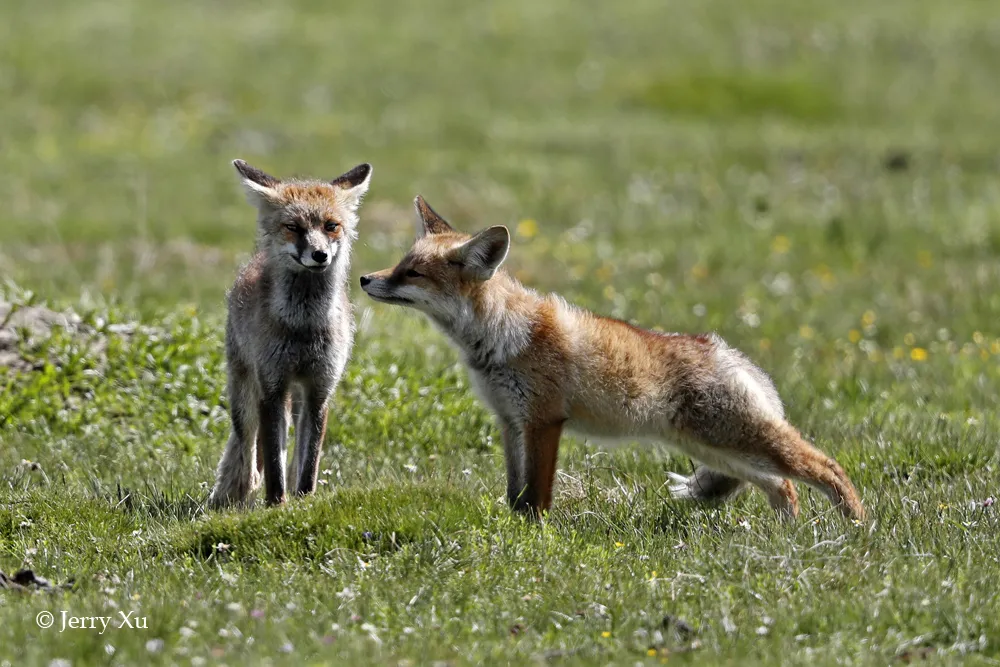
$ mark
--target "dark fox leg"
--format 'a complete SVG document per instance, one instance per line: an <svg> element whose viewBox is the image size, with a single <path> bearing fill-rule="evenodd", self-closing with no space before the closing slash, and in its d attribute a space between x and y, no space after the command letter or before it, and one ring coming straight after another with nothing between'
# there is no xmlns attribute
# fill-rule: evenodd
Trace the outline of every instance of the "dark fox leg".
<svg viewBox="0 0 1000 667"><path fill-rule="evenodd" d="M295 430L295 445L291 464L286 471L286 489L296 489L301 475L302 457L305 452L300 445L301 440L303 407L303 393L301 387L293 387L290 398L289 424L294 424Z"/></svg>
<svg viewBox="0 0 1000 667"><path fill-rule="evenodd" d="M298 477L295 492L300 495L310 494L316 489L319 465L328 417L328 392L312 387L306 388L297 430L295 459L299 461Z"/></svg>
<svg viewBox="0 0 1000 667"><path fill-rule="evenodd" d="M287 388L276 389L272 388L259 403L260 424L258 434L258 445L263 451L263 469L267 503L272 506L285 502L285 459L288 424L287 419Z"/></svg>
<svg viewBox="0 0 1000 667"><path fill-rule="evenodd" d="M551 506L552 495L558 448L564 421L544 423L530 423L523 426L523 463L525 486L515 506L516 510L538 517Z"/></svg>
<svg viewBox="0 0 1000 667"><path fill-rule="evenodd" d="M504 448L507 483L506 494L508 503L511 508L520 511L519 506L523 494L525 490L525 480L523 472L523 440L520 428L513 424L500 419L500 424Z"/></svg>

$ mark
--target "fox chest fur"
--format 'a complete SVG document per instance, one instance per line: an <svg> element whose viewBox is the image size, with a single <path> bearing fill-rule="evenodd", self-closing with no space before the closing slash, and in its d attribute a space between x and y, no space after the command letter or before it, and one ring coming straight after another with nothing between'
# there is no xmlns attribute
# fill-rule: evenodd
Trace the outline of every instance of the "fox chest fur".
<svg viewBox="0 0 1000 667"><path fill-rule="evenodd" d="M271 275L253 260L242 273L230 295L230 307L238 316L231 316L227 330L227 347L230 356L259 371L255 379L263 390L307 382L322 386L336 384L346 364L353 341L353 315L346 291L332 281L333 276L301 274ZM239 324L248 320L254 324L252 330Z"/></svg>

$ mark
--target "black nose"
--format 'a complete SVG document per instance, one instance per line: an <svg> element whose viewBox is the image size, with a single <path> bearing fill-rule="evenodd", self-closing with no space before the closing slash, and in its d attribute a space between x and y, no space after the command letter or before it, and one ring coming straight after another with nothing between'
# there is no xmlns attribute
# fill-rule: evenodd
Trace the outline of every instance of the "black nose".
<svg viewBox="0 0 1000 667"><path fill-rule="evenodd" d="M328 254L323 251L317 250L312 252L312 259L316 262L320 264L325 263L328 258Z"/></svg>
<svg viewBox="0 0 1000 667"><path fill-rule="evenodd" d="M367 285L371 282L371 278L367 276L361 276L360 279L360 285L363 287Z"/></svg>

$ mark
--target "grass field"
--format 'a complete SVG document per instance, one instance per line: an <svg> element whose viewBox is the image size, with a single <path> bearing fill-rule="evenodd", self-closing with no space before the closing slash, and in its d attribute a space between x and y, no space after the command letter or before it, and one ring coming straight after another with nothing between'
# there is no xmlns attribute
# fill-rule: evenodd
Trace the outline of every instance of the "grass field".
<svg viewBox="0 0 1000 667"><path fill-rule="evenodd" d="M0 571L28 567L57 583L76 580L70 593L0 593L0 664L504 664L785 664L1000 663L1000 503L1000 415L1000 135L997 131L1000 15L982 0L780 1L506 2L261 2L0 0L0 270L8 300L77 309L107 347L98 355L86 337L63 334L22 346L40 370L0 376ZM355 253L354 276L392 264L412 240L411 199L417 193L466 231L506 223L515 233L509 269L530 284L618 318L675 331L716 331L773 374L794 424L844 465L861 492L871 519L863 527L845 523L819 495L804 490L800 521L781 524L756 492L723 508L689 506L666 498L667 471L689 471L689 460L635 444L607 451L569 437L562 442L555 508L541 527L513 518L506 508L499 434L473 395L455 353L420 316L371 303L356 289L359 338L331 414L318 494L277 509L208 514L202 509L228 429L222 337L224 292L253 245L253 212L242 200L230 160L236 156L278 175L335 176L362 160L376 167ZM61 629L62 614L145 618L145 628ZM131 337L107 333L110 324L145 324ZM55 627L39 629L36 614L54 613Z"/></svg>

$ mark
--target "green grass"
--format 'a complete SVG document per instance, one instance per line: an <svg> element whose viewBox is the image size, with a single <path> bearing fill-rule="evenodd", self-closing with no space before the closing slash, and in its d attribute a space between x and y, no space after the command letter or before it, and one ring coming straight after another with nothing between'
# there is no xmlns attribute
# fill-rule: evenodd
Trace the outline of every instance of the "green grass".
<svg viewBox="0 0 1000 667"><path fill-rule="evenodd" d="M932 663L1000 663L1000 506L983 502L1000 496L1000 186L997 179L1000 29L989 4L977 0L796 3L786 0L597 3L297 2L16 2L0 0L0 272L14 301L40 298L79 310L102 338L108 324L137 321L152 327L129 337L110 335L104 352L69 334L23 345L41 370L0 376L0 570L28 567L56 582L76 580L71 593L26 595L0 591L0 664L152 664L479 663L885 664L926 655ZM562 443L555 509L541 527L513 518L504 505L500 437L443 337L417 315L373 304L357 293L359 340L331 412L319 493L279 509L207 514L202 508L228 429L222 337L224 292L253 243L253 213L242 200L229 160L237 156L278 175L334 176L363 160L376 165L355 254L355 275L392 264L412 239L410 201L418 191L460 228L507 224L515 231L509 268L529 283L610 315L669 330L718 332L773 374L793 422L848 469L872 517L865 527L846 524L819 495L802 489L803 515L793 526L778 522L758 493L723 508L692 507L666 498L666 472L690 469L688 460L636 444L606 451L570 437ZM146 629L41 630L34 619L43 610L80 616L145 616ZM666 617L683 619L695 632L681 633Z"/></svg>

